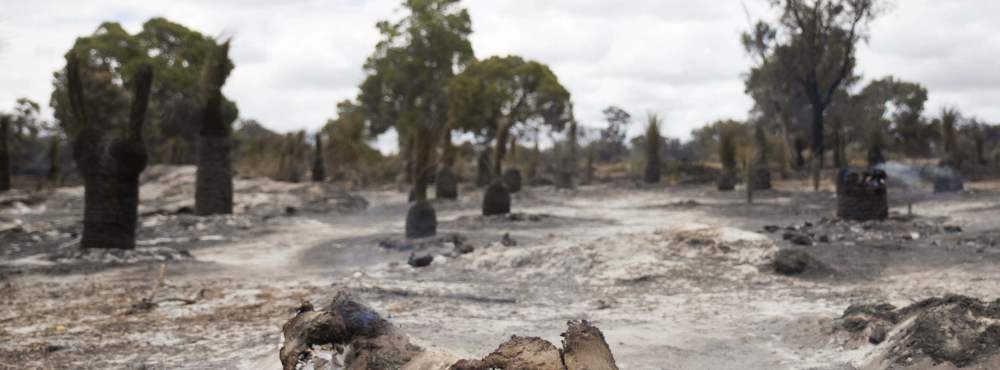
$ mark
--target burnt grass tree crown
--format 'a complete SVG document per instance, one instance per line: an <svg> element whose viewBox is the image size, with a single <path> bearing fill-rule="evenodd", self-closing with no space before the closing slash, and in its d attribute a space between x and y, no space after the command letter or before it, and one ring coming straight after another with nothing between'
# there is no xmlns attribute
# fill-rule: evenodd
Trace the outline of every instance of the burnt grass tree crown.
<svg viewBox="0 0 1000 370"><path fill-rule="evenodd" d="M142 135L154 71L148 64L139 67L132 81L134 92L128 123L124 128L111 127L105 122L92 122L87 115L80 73L80 62L76 53L70 53L67 57L68 92L73 120L71 124L73 156L84 182L84 222L81 248L134 249L137 220L137 211L139 195L139 176L146 166L148 158Z"/></svg>

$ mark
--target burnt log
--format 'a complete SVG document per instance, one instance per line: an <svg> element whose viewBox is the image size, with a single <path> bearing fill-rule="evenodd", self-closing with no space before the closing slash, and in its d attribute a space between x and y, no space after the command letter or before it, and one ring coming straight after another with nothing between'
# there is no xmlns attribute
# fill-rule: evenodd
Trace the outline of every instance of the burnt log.
<svg viewBox="0 0 1000 370"><path fill-rule="evenodd" d="M435 183L435 194L438 199L458 199L458 179L454 172L448 167L443 167L436 176Z"/></svg>
<svg viewBox="0 0 1000 370"><path fill-rule="evenodd" d="M134 92L128 124L125 128L110 127L107 123L91 122L86 112L85 97L80 76L80 61L74 52L67 56L67 72L68 92L73 120L70 132L74 134L72 138L73 156L84 182L84 222L81 248L134 249L138 215L137 211L139 196L139 176L146 167L148 156L142 135L154 71L149 65L141 65L132 81Z"/></svg>
<svg viewBox="0 0 1000 370"><path fill-rule="evenodd" d="M461 360L451 366L448 370L490 370L494 369L569 370L619 370L602 332L587 321L570 321L566 332L562 334L564 346L561 350L551 343L539 338L514 336L489 355L479 360Z"/></svg>
<svg viewBox="0 0 1000 370"><path fill-rule="evenodd" d="M430 202L426 200L416 200L408 211L406 222L406 237L412 239L432 237L436 234L437 226L436 212Z"/></svg>
<svg viewBox="0 0 1000 370"><path fill-rule="evenodd" d="M886 172L876 169L861 170L845 168L839 171L837 179L837 216L842 219L857 221L884 220L888 218L889 212L886 179Z"/></svg>
<svg viewBox="0 0 1000 370"><path fill-rule="evenodd" d="M511 205L511 196L509 191L503 183L498 181L489 186L486 190L484 194L482 210L484 216L502 215L510 213Z"/></svg>
<svg viewBox="0 0 1000 370"><path fill-rule="evenodd" d="M198 165L196 174L195 213L202 216L233 213L233 189L231 153L232 149L231 128L224 120L222 111L223 99L221 89L227 79L232 68L228 58L229 42L215 47L211 54L202 76L202 120L198 148Z"/></svg>

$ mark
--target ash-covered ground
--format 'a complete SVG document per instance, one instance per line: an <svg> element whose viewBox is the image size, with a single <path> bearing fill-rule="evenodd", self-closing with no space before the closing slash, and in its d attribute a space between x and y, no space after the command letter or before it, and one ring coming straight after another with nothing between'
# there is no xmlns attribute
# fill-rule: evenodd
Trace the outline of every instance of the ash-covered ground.
<svg viewBox="0 0 1000 370"><path fill-rule="evenodd" d="M190 214L194 168L154 167L144 175L138 249L133 252L79 252L74 241L80 231L81 187L34 193L12 192L0 197L0 369L86 369L277 369L282 325L305 300L321 302L344 288L383 314L423 346L467 358L481 358L512 335L538 336L556 343L568 320L587 319L602 329L621 369L1000 369L1000 268L1000 219L1000 183L969 183L966 192L916 197L912 217L890 189L894 215L887 222L842 222L834 219L835 196L829 189L815 194L802 182L779 182L778 190L755 193L755 205L746 205L743 192L721 193L708 186L650 187L621 183L584 186L572 191L532 186L513 196L513 216L479 217L481 191L465 188L459 201L434 201L439 221L438 237L408 242L402 236L407 195L391 190L349 192L332 185L279 183L263 179L238 179L235 216L202 218ZM433 255L428 267L412 268L408 259Z"/></svg>

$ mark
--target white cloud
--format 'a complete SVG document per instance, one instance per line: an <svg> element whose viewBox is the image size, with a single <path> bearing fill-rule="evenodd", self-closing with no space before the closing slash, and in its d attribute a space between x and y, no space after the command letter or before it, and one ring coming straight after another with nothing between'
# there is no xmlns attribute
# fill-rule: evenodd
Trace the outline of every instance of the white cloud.
<svg viewBox="0 0 1000 370"><path fill-rule="evenodd" d="M254 118L277 130L316 129L335 113L335 102L355 96L362 77L361 66L378 38L374 25L377 20L395 17L398 0L220 0L112 0L80 2L73 0L6 1L0 22L0 108L10 107L18 96L27 96L46 104L51 90L51 74L63 65L62 56L77 36L90 34L102 21L119 21L134 33L148 17L163 16L212 36L233 36L232 56L238 66L224 91L239 104L243 116ZM612 103L626 108L640 121L646 112L660 112L666 119L667 134L685 137L691 129L715 119L745 117L751 103L743 93L742 76L750 64L738 41L739 33L748 26L742 1L636 0L617 2L602 0L467 0L475 32L472 39L478 56L517 54L549 64L574 95L577 117L587 126L601 125L601 110ZM891 74L929 86L932 110L952 104L967 112L995 122L1000 115L1000 70L995 68L995 56L1000 54L1000 24L993 19L1000 10L1000 2L981 0L900 0L874 23L871 43L860 50L860 71L869 79ZM765 0L744 0L753 16L769 15ZM642 132L637 123L631 133Z"/></svg>

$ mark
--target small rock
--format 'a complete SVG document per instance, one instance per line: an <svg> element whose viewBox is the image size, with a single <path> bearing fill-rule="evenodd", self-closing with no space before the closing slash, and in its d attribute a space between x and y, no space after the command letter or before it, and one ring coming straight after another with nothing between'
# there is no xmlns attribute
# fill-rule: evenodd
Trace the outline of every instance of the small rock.
<svg viewBox="0 0 1000 370"><path fill-rule="evenodd" d="M827 235L821 235L818 240L822 243L830 243L831 240L829 236Z"/></svg>
<svg viewBox="0 0 1000 370"><path fill-rule="evenodd" d="M294 215L298 212L297 208L290 206L289 206L285 208L284 212L286 216L290 216Z"/></svg>
<svg viewBox="0 0 1000 370"><path fill-rule="evenodd" d="M517 241L511 238L509 234L510 233L505 233L502 239L501 240L501 244L506 247L510 247L517 246Z"/></svg>
<svg viewBox="0 0 1000 370"><path fill-rule="evenodd" d="M429 254L425 255L418 256L415 254L411 254L408 260L408 264L413 267L418 268L429 266L434 260L434 256Z"/></svg>
<svg viewBox="0 0 1000 370"><path fill-rule="evenodd" d="M869 342L872 344L877 345L885 341L887 335L887 331L885 327L881 326L874 327L870 336L869 337Z"/></svg>
<svg viewBox="0 0 1000 370"><path fill-rule="evenodd" d="M475 248L473 246L465 244L455 244L454 248L454 252L458 255L462 255L467 254L474 252Z"/></svg>
<svg viewBox="0 0 1000 370"><path fill-rule="evenodd" d="M943 228L946 233L960 233L964 231L961 227L957 226L949 225L947 225L943 227Z"/></svg>
<svg viewBox="0 0 1000 370"><path fill-rule="evenodd" d="M763 227L764 231L765 231L769 233L774 233L781 229L779 228L781 227L774 225L768 225Z"/></svg>
<svg viewBox="0 0 1000 370"><path fill-rule="evenodd" d="M792 244L803 246L813 246L813 239L807 235L803 234L797 234L792 236L789 240Z"/></svg>

